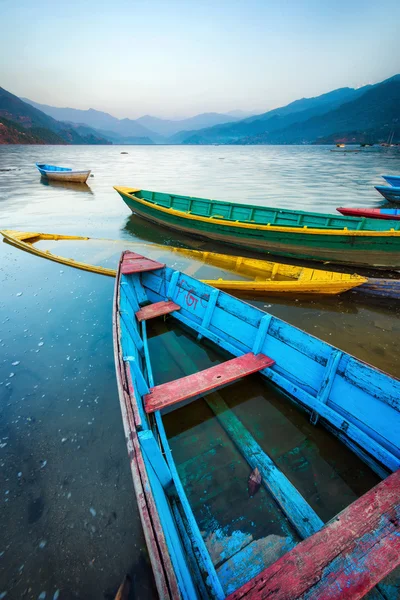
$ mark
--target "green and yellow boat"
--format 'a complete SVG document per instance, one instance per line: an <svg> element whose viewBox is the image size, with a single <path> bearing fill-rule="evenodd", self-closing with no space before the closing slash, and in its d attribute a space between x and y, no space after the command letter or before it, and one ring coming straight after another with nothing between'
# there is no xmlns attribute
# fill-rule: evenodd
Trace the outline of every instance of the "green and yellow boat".
<svg viewBox="0 0 400 600"><path fill-rule="evenodd" d="M349 217L234 203L116 186L116 190L134 213L157 224L189 234L216 240L250 250L276 255L326 262L387 269L400 269L400 221L383 221L367 218Z"/></svg>

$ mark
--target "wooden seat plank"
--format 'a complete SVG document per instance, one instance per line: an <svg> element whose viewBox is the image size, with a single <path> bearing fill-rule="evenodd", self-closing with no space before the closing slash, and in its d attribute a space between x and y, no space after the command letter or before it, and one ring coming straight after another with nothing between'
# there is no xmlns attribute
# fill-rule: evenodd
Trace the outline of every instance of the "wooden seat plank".
<svg viewBox="0 0 400 600"><path fill-rule="evenodd" d="M304 599L355 600L361 598L395 568L400 564L400 469L354 502L318 532L302 542L229 596L227 600L260 600L266 598L270 600Z"/></svg>
<svg viewBox="0 0 400 600"><path fill-rule="evenodd" d="M197 396L200 396L218 388L233 382L243 377L264 369L274 364L273 360L262 354L247 353L243 355L199 372L152 388L149 394L144 395L145 409L147 413L151 413L169 406Z"/></svg>
<svg viewBox="0 0 400 600"><path fill-rule="evenodd" d="M142 307L139 311L136 312L136 316L139 322L151 319L160 316L168 314L172 312L181 308L179 305L171 301L162 301Z"/></svg>
<svg viewBox="0 0 400 600"><path fill-rule="evenodd" d="M139 254L132 252L126 252L121 266L121 273L126 275L140 272L154 270L162 268L166 265L159 262L145 257Z"/></svg>

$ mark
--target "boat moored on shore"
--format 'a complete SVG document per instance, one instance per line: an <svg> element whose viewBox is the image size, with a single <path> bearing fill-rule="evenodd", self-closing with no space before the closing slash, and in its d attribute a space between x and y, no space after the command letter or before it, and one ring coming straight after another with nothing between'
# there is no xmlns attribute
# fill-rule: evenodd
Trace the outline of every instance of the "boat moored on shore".
<svg viewBox="0 0 400 600"><path fill-rule="evenodd" d="M335 210L346 216L351 216L373 218L377 219L392 220L400 220L400 209L390 208L374 208L370 209L366 208L352 208L340 207Z"/></svg>
<svg viewBox="0 0 400 600"><path fill-rule="evenodd" d="M388 186L375 186L375 188L384 198L390 202L396 203L400 203L400 187L395 187L390 185Z"/></svg>
<svg viewBox="0 0 400 600"><path fill-rule="evenodd" d="M92 170L73 170L69 168L53 165L36 163L36 166L40 173L42 177L50 180L62 182L66 182L85 183L87 180Z"/></svg>
<svg viewBox="0 0 400 600"><path fill-rule="evenodd" d="M400 187L400 176L386 175L382 175L383 179L385 179L389 185L393 186L394 187Z"/></svg>
<svg viewBox="0 0 400 600"><path fill-rule="evenodd" d="M258 252L318 261L389 269L400 268L400 222L316 213L226 202L124 187L114 187L133 213L160 225L195 236L204 237Z"/></svg>
<svg viewBox="0 0 400 600"><path fill-rule="evenodd" d="M150 558L160 598L208 599L271 598L329 598L338 600L360 598L379 583L377 593L394 600L397 583L380 581L400 564L400 381L279 319L161 263L127 251L122 255L116 281L113 315L115 361L121 410L136 496ZM323 518L324 501L314 498L322 466L310 465L306 449L293 448L285 436L285 451L267 443L276 429L281 440L283 421L277 417L276 405L266 409L273 390L281 392L280 402L310 414L311 428L318 423L333 433L348 452L383 480L342 505L342 512ZM241 407L246 383L237 395L224 393L224 388L244 378L250 387L250 375L258 388L251 400L269 391L257 408L252 430L249 402ZM191 424L171 440L167 428L185 422L182 413L190 402ZM300 484L299 472L310 469L311 487ZM317 488L319 493L333 498L331 477L328 489ZM174 366L166 370L161 356L170 355ZM205 345L198 358L189 350ZM227 498L233 520L226 522ZM172 327L163 325L165 317Z"/></svg>

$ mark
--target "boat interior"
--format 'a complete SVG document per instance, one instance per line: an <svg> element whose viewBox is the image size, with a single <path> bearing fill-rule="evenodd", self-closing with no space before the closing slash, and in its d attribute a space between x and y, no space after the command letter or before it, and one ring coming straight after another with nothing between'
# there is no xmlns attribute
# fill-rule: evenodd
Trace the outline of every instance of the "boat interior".
<svg viewBox="0 0 400 600"><path fill-rule="evenodd" d="M134 403L136 425L148 476L174 567L189 597L226 597L257 575L304 539L310 536L389 474L391 470L372 459L365 450L350 441L342 443L345 436L327 421L303 405L289 401L289 396L258 373L274 367L275 360L257 351L231 359L233 354L203 335L217 304L218 290L211 291L203 317L194 319L195 327L189 327L185 309L171 300L159 299L166 296L172 298L171 287L178 284L177 276L169 274L169 281L148 271L160 267L159 263L136 256L122 265L119 305L121 350ZM200 306L205 297L190 284L186 290L185 307ZM379 584L380 593L399 583L394 572ZM287 349L286 361L299 360L292 348ZM227 327L233 316L225 312L220 327ZM329 369L336 370L342 357L335 355ZM393 452L399 452L394 437L389 445ZM302 368L313 370L310 359L303 363ZM257 335L255 345L262 349L262 340ZM143 286L138 269L147 280ZM232 334L240 339L242 332ZM285 337L282 329L277 337Z"/></svg>
<svg viewBox="0 0 400 600"><path fill-rule="evenodd" d="M37 164L37 167L40 169L47 171L72 171L72 169L70 168L61 167L47 164Z"/></svg>
<svg viewBox="0 0 400 600"><path fill-rule="evenodd" d="M339 216L335 214L326 214L314 213L260 206L244 205L226 202L144 190L137 190L129 191L129 188L116 188L129 195L142 199L157 206L182 212L189 215L236 222L263 225L304 228L304 227L339 230L346 228L350 230L384 230L388 227L372 219ZM395 228L400 226L396 224Z"/></svg>

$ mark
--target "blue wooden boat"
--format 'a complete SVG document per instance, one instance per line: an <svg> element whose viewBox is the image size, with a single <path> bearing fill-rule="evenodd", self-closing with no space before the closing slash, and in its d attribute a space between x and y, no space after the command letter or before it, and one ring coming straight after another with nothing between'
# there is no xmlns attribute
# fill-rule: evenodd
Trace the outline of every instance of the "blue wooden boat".
<svg viewBox="0 0 400 600"><path fill-rule="evenodd" d="M382 175L383 179L385 179L389 185L393 186L394 187L400 187L400 176L386 175Z"/></svg>
<svg viewBox="0 0 400 600"><path fill-rule="evenodd" d="M375 188L384 198L390 202L392 202L396 203L400 202L400 187L388 186L375 186Z"/></svg>
<svg viewBox="0 0 400 600"><path fill-rule="evenodd" d="M40 173L42 177L50 180L59 181L81 183L85 183L87 180L91 172L90 170L73 170L69 168L46 164L42 164L36 163L36 166Z"/></svg>
<svg viewBox="0 0 400 600"><path fill-rule="evenodd" d="M359 293L374 297L400 300L400 279L378 278L368 278L367 282L362 284L356 289Z"/></svg>
<svg viewBox="0 0 400 600"><path fill-rule="evenodd" d="M163 264L131 252L123 252L116 281L113 317L115 361L120 402L136 497L159 596L167 599L248 598L297 599L359 599L374 587L371 598L397 599L399 581L394 571L400 562L400 381L265 312ZM338 498L337 489L345 483L333 473L330 461L345 464L345 471L354 463L357 474L367 469L371 480L355 495L347 491L336 508L325 504ZM301 443L290 428L300 416L307 435ZM329 450L315 441L321 435L329 436ZM347 472L346 485L354 479ZM326 475L326 486L318 485Z"/></svg>

